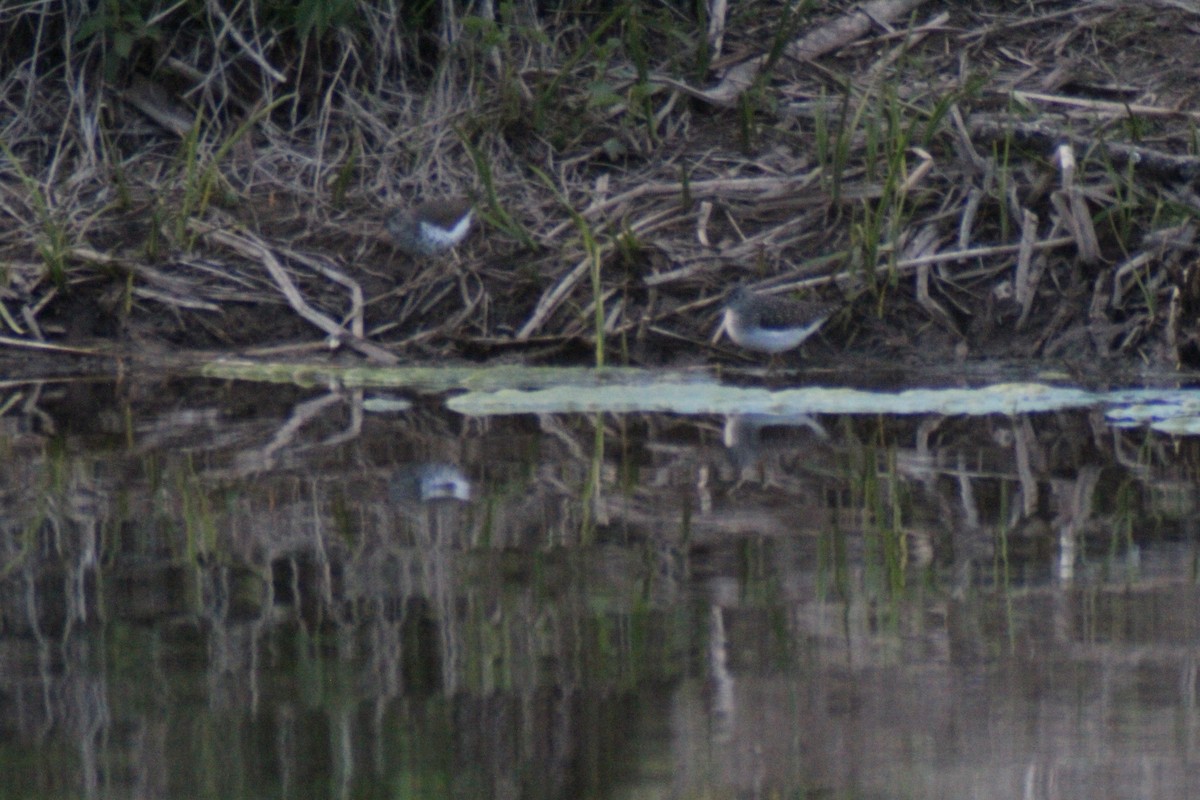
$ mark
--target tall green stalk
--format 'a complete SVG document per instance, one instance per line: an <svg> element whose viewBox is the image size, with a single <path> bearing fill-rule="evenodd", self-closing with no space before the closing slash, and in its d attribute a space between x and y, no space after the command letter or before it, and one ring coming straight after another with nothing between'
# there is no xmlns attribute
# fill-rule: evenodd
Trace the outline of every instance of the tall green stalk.
<svg viewBox="0 0 1200 800"><path fill-rule="evenodd" d="M595 342L595 367L602 367L605 363L605 346L604 313L601 274L602 263L600 250L591 227L581 214L570 205L566 198L545 173L535 167L529 167L554 193L580 232L585 252L588 258L594 309L593 319Z"/></svg>
<svg viewBox="0 0 1200 800"><path fill-rule="evenodd" d="M54 215L48 194L43 190L43 186L23 169L22 165L5 141L0 138L0 151L8 161L29 194L31 204L42 230L42 236L37 245L38 251L46 267L48 277L60 289L66 288L66 258L69 247L66 225ZM7 266L0 277L7 283Z"/></svg>

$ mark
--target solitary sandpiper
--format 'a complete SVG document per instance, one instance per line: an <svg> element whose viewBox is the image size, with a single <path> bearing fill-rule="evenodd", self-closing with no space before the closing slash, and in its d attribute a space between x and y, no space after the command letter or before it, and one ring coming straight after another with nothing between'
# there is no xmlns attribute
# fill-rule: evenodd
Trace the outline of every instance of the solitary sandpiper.
<svg viewBox="0 0 1200 800"><path fill-rule="evenodd" d="M464 199L451 199L427 202L410 209L403 209L394 213L387 219L386 226L397 247L410 255L433 256L450 249L465 239L471 225L473 214L471 201Z"/></svg>
<svg viewBox="0 0 1200 800"><path fill-rule="evenodd" d="M735 343L745 348L770 354L772 362L777 354L796 347L816 332L836 308L832 304L810 301L803 301L755 293L740 285L730 293L725 304L723 327Z"/></svg>

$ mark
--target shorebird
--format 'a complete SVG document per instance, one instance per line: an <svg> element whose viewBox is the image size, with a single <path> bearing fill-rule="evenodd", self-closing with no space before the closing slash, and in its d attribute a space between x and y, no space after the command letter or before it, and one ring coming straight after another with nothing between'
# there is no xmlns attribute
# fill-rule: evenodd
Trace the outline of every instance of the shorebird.
<svg viewBox="0 0 1200 800"><path fill-rule="evenodd" d="M813 454L814 449L829 446L830 435L815 417L807 414L789 414L747 413L726 415L722 438L730 464L738 471L739 483L744 470L761 467L768 461L777 462L780 456L803 451L807 456Z"/></svg>
<svg viewBox="0 0 1200 800"><path fill-rule="evenodd" d="M431 462L404 466L397 470L389 481L389 498L396 502L417 501L423 503L445 500L469 501L471 496L471 483L465 474L455 465L441 462Z"/></svg>
<svg viewBox="0 0 1200 800"><path fill-rule="evenodd" d="M423 256L432 256L449 250L464 240L469 231L473 216L472 202L467 199L450 199L428 202L409 209L403 209L392 214L386 221L386 227L397 247L410 255Z"/></svg>
<svg viewBox="0 0 1200 800"><path fill-rule="evenodd" d="M833 304L811 301L803 301L754 293L740 285L732 291L726 300L722 325L733 341L744 348L770 354L772 364L778 354L798 346L819 329L836 308Z"/></svg>

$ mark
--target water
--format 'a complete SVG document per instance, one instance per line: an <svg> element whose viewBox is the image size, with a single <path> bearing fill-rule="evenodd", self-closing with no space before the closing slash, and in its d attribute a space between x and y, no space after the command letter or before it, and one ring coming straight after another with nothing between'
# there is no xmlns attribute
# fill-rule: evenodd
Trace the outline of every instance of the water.
<svg viewBox="0 0 1200 800"><path fill-rule="evenodd" d="M1184 798L1200 796L1200 592L1197 585L1197 440L1111 427L1093 411L974 417L826 416L780 420L658 415L456 416L428 397L401 411L367 396L201 381L114 384L78 382L10 387L0 401L0 797L834 798Z"/></svg>

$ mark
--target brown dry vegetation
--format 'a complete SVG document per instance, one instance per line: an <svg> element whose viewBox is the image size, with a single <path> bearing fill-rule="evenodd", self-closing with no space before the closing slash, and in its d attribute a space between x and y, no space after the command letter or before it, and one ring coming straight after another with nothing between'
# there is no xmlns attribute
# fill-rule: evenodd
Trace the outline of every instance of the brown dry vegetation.
<svg viewBox="0 0 1200 800"><path fill-rule="evenodd" d="M607 360L649 364L733 356L727 345L710 345L721 296L734 281L846 300L823 340L807 349L817 360L868 352L913 363L994 356L1200 367L1196 225L1198 9L1182 2L887 0L819 3L659 1L478 4L468 16L457 3L309 2L323 17L282 16L280 3L113 1L102 18L67 0L33 0L0 8L0 266L0 328L10 353L68 345L131 352L224 349L273 356L325 353L331 336L348 352L377 362L438 357L593 360L600 324ZM393 207L462 191L473 193L484 223L454 257L419 262L392 249L381 222Z"/></svg>

